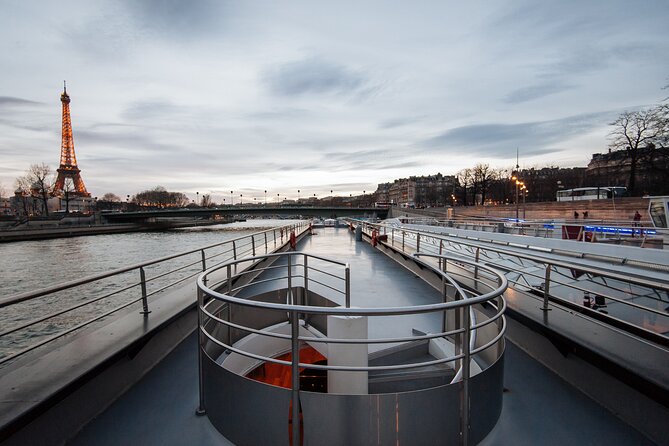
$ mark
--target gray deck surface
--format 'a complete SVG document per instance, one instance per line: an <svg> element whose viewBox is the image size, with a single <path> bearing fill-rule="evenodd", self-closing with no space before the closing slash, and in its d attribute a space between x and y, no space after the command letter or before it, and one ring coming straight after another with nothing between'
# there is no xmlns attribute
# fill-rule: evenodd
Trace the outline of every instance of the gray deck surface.
<svg viewBox="0 0 669 446"><path fill-rule="evenodd" d="M636 445L653 444L640 434L528 356L511 343L507 343L505 366L505 388L503 411L496 427L481 444L488 445L587 445ZM192 335L154 369L74 438L70 443L74 445L112 445L131 444L154 445L176 445L187 444L212 445L231 444L209 423L208 418L195 416L198 398L196 337ZM404 299L414 300L417 295L429 300L431 288L366 243L356 243L345 229L329 229L318 229L318 235L300 242L300 248L322 255L351 262L352 295L367 294L383 300L383 305L399 304ZM439 439L435 439L434 444L440 444Z"/></svg>

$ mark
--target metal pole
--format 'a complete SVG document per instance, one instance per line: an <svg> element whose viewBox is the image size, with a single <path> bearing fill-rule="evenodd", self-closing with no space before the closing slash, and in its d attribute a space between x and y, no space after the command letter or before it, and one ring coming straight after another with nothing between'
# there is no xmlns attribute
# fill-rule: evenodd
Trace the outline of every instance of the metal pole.
<svg viewBox="0 0 669 446"><path fill-rule="evenodd" d="M416 252L420 252L420 235L421 234L417 233L416 238L417 242L416 243Z"/></svg>
<svg viewBox="0 0 669 446"><path fill-rule="evenodd" d="M287 299L289 304L294 304L292 297L292 254L288 253L288 260L287 289Z"/></svg>
<svg viewBox="0 0 669 446"><path fill-rule="evenodd" d="M267 254L268 250L268 248L267 233L265 230L264 235L264 240L265 250L265 254Z"/></svg>
<svg viewBox="0 0 669 446"><path fill-rule="evenodd" d="M143 309L140 313L147 317L150 312L148 308L147 294L146 281L145 272L143 267L140 267L141 292L142 294L142 305Z"/></svg>
<svg viewBox="0 0 669 446"><path fill-rule="evenodd" d="M476 248L475 257L475 262L477 263L479 262L480 254L480 247L478 247ZM474 274L474 278L477 279L478 277L478 270L479 270L478 266L475 266ZM475 285L476 286L478 282L476 282Z"/></svg>
<svg viewBox="0 0 669 446"><path fill-rule="evenodd" d="M406 232L402 231L402 249L403 253L405 249L405 233Z"/></svg>
<svg viewBox="0 0 669 446"><path fill-rule="evenodd" d="M202 351L204 340L204 336L202 332L202 317L201 313L204 302L204 295L202 290L198 287L197 296L198 338L198 365L199 387L199 405L196 411L196 415L203 416L206 412L204 400L204 384L202 358Z"/></svg>
<svg viewBox="0 0 669 446"><path fill-rule="evenodd" d="M252 249L252 255L255 257L256 254L255 241L253 234L251 237Z"/></svg>
<svg viewBox="0 0 669 446"><path fill-rule="evenodd" d="M308 283L309 285L308 278L308 256L305 254L303 254L304 266L304 305L307 306L309 305L309 288ZM305 321L305 326L309 325L308 324L309 318L309 313L304 313L303 317Z"/></svg>
<svg viewBox="0 0 669 446"><path fill-rule="evenodd" d="M347 263L345 267L345 302L346 308L350 308L351 295L350 294L350 267L348 263Z"/></svg>
<svg viewBox="0 0 669 446"><path fill-rule="evenodd" d="M292 311L290 314L292 353L292 384L291 388L292 392L292 445L297 446L301 445L300 436L299 405L300 403L299 396L299 323L298 316L296 311Z"/></svg>
<svg viewBox="0 0 669 446"><path fill-rule="evenodd" d="M439 256L441 256L443 255L443 240L440 240L439 249ZM438 262L438 266L441 270L442 267L443 259L440 257L439 257ZM442 282L444 281L442 277Z"/></svg>
<svg viewBox="0 0 669 446"><path fill-rule="evenodd" d="M227 294L231 296L232 286L232 269L231 265L227 265ZM231 328L229 324L227 327L227 341L229 345L232 345L231 332ZM225 304L227 306L228 322L232 321L231 320L231 305L229 302Z"/></svg>
<svg viewBox="0 0 669 446"><path fill-rule="evenodd" d="M273 230L273 235L274 247L276 250L276 242L277 244L276 237L276 230Z"/></svg>
<svg viewBox="0 0 669 446"><path fill-rule="evenodd" d="M518 223L519 215L519 203L518 198L519 190L518 183L516 183L515 197L516 205L516 224Z"/></svg>
<svg viewBox="0 0 669 446"><path fill-rule="evenodd" d="M550 289L550 277L551 265L547 263L545 273L544 291L543 304L542 310L544 311L548 311L549 309L548 305Z"/></svg>
<svg viewBox="0 0 669 446"><path fill-rule="evenodd" d="M391 242L393 248L395 246L394 241L394 229L395 228L391 229Z"/></svg>
<svg viewBox="0 0 669 446"><path fill-rule="evenodd" d="M469 412L470 408L469 395L470 360L470 351L469 346L471 334L471 322L470 318L469 307L462 307L463 314L464 332L462 347L464 354L462 369L462 390L461 413L461 425L462 445L468 445L469 423Z"/></svg>
<svg viewBox="0 0 669 446"><path fill-rule="evenodd" d="M233 239L232 243L233 247L233 259L236 260L237 260L237 258L236 243Z"/></svg>
<svg viewBox="0 0 669 446"><path fill-rule="evenodd" d="M206 269L206 258L204 249L201 250L201 255L202 271L204 272ZM205 286L207 282L207 278L205 276L204 281Z"/></svg>

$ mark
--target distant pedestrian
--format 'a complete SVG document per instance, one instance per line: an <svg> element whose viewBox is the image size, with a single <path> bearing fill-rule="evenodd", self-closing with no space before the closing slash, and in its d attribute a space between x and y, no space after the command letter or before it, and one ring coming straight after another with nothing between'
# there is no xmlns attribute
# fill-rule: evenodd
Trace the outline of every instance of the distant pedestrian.
<svg viewBox="0 0 669 446"><path fill-rule="evenodd" d="M634 226L640 226L641 214L637 211L636 211L633 218L634 222Z"/></svg>
<svg viewBox="0 0 669 446"><path fill-rule="evenodd" d="M588 211L584 211L583 216L584 219L588 219L588 213L589 215Z"/></svg>
<svg viewBox="0 0 669 446"><path fill-rule="evenodd" d="M574 211L574 219L578 219L579 217L579 213L576 211Z"/></svg>

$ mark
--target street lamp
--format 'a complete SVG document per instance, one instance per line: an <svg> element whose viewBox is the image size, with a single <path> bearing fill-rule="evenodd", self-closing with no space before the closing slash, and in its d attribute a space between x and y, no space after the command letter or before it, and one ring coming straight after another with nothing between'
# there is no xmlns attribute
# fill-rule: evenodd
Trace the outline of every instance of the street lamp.
<svg viewBox="0 0 669 446"><path fill-rule="evenodd" d="M331 207L333 207L333 190L329 191L331 192Z"/></svg>
<svg viewBox="0 0 669 446"><path fill-rule="evenodd" d="M264 190L264 204L266 207L267 203L267 190Z"/></svg>
<svg viewBox="0 0 669 446"><path fill-rule="evenodd" d="M235 205L234 204L233 193L232 189L230 192L231 196L231 206Z"/></svg>
<svg viewBox="0 0 669 446"><path fill-rule="evenodd" d="M196 203L199 207L200 206L199 193L200 192L196 192Z"/></svg>
<svg viewBox="0 0 669 446"><path fill-rule="evenodd" d="M240 194L240 206L243 205L243 194Z"/></svg>
<svg viewBox="0 0 669 446"><path fill-rule="evenodd" d="M522 186L523 194L523 218L525 221L526 217L526 198L528 191L525 185Z"/></svg>
<svg viewBox="0 0 669 446"><path fill-rule="evenodd" d="M297 193L298 193L297 198L297 204L299 204L300 196L300 191L298 188Z"/></svg>

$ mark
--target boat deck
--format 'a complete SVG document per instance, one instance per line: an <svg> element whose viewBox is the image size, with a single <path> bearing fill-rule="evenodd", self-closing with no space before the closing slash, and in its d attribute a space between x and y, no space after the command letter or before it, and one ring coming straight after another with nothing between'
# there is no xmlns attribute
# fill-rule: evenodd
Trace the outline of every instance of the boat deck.
<svg viewBox="0 0 669 446"><path fill-rule="evenodd" d="M489 445L508 444L523 445L602 444L637 445L654 444L642 435L512 344L507 342L505 362L505 392L502 412L498 424L481 444ZM207 416L199 417L195 413L198 403L197 344L195 335L191 335L140 381L81 431L69 444L78 445L94 444L99 445L136 444L151 445L186 444L215 445L230 444L209 422ZM347 262L351 264L352 298L354 305L356 295L384 301L380 305L395 305L404 302L417 303L419 299L438 299L438 294L424 282L366 243L354 242L354 236L345 228L317 229L317 235L303 239L297 248L316 254ZM440 439L434 439L434 444L441 444Z"/></svg>

